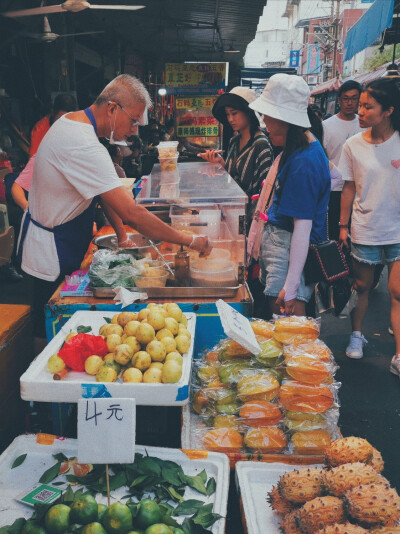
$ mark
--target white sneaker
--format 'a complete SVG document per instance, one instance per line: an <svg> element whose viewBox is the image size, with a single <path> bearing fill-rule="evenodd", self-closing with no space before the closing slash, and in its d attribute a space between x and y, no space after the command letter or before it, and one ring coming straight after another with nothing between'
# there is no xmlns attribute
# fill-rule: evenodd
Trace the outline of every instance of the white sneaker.
<svg viewBox="0 0 400 534"><path fill-rule="evenodd" d="M393 336L394 334L392 326L390 325L388 328L388 333Z"/></svg>
<svg viewBox="0 0 400 534"><path fill-rule="evenodd" d="M361 359L363 356L363 346L368 343L364 336L359 331L353 331L350 337L350 342L346 350L346 356L353 359Z"/></svg>
<svg viewBox="0 0 400 534"><path fill-rule="evenodd" d="M390 372L398 376L400 376L400 354L396 355L392 358L390 368Z"/></svg>

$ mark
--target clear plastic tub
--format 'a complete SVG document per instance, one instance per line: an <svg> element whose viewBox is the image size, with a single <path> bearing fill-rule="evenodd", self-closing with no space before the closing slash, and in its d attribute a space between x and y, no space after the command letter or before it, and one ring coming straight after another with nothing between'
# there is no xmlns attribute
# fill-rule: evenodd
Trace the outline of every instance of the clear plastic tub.
<svg viewBox="0 0 400 534"><path fill-rule="evenodd" d="M170 141L166 142L161 142L157 147L160 159L161 158L168 158L177 154L178 141Z"/></svg>
<svg viewBox="0 0 400 534"><path fill-rule="evenodd" d="M134 276L134 280L136 287L165 287L166 283L169 273L164 270L162 274L155 275L151 276L146 276L140 275Z"/></svg>
<svg viewBox="0 0 400 534"><path fill-rule="evenodd" d="M164 158L165 157L159 157L159 160L162 172L167 171L172 171L177 169L177 162L179 155L177 154L175 155Z"/></svg>
<svg viewBox="0 0 400 534"><path fill-rule="evenodd" d="M193 261L190 266L191 284L195 287L233 287L237 285L237 277L236 266L234 262L227 260L209 260L206 259L202 260Z"/></svg>
<svg viewBox="0 0 400 534"><path fill-rule="evenodd" d="M204 229L204 233L211 239L218 239L220 235L221 223L221 210L217 209L204 209L200 211L199 218L201 223L206 223L206 227Z"/></svg>

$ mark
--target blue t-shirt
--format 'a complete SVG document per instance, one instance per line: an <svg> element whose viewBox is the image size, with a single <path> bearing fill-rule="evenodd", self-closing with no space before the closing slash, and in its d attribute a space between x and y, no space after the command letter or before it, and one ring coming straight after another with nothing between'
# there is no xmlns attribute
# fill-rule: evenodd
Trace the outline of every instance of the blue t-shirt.
<svg viewBox="0 0 400 534"><path fill-rule="evenodd" d="M329 162L319 142L315 141L309 144L307 148L294 151L277 174L276 188L272 204L268 212L268 222L280 228L293 232L293 218L313 220L310 238L310 243L320 243L326 241L327 237L326 222L327 210L331 187Z"/></svg>

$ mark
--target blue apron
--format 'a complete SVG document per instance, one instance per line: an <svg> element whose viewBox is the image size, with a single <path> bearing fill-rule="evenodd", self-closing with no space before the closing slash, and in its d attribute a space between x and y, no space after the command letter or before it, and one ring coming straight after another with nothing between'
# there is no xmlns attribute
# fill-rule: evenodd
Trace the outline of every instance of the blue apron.
<svg viewBox="0 0 400 534"><path fill-rule="evenodd" d="M49 228L44 226L32 218L28 207L21 230L20 240L17 255L18 260L21 265L22 261L22 256L23 246L29 225L31 223L46 231L53 233L57 252L61 275L69 274L79 268L93 235L93 225L95 218L95 208L97 201L97 197L95 197L88 208L75 218L65 223ZM97 127L92 111L88 108L83 110L90 120L97 135Z"/></svg>

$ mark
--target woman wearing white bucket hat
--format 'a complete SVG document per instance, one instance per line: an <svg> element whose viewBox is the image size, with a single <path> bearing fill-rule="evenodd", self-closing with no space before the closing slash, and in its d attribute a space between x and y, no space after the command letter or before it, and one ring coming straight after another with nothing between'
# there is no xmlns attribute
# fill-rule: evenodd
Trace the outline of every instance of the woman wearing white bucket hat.
<svg viewBox="0 0 400 534"><path fill-rule="evenodd" d="M222 94L216 101L212 110L214 117L225 126L229 126L234 130L234 135L230 140L225 160L218 151L210 150L197 155L209 162L219 164L224 167L227 171L249 196L248 221L252 216L256 203L255 196L259 194L262 183L268 172L273 160L272 148L267 138L260 128L259 120L256 114L248 105L257 98L253 90L239 86L234 88L228 93Z"/></svg>
<svg viewBox="0 0 400 534"><path fill-rule="evenodd" d="M309 131L310 125L307 113L310 91L304 79L294 75L276 74L270 78L261 96L251 103L250 107L261 114L267 127L271 141L274 145L283 147L283 151L275 162L264 185L260 200L265 198L264 206L258 204L253 223L254 227L260 227L260 219L267 220L260 242L261 246L260 251L261 281L265 286L264 292L269 299L272 313L280 313L283 309L288 314L305 315L305 304L311 297L315 285L306 286L303 271L310 243L319 243L326 240L326 218L330 189L330 176L329 163L320 144ZM264 213L268 202L263 194L265 188L272 187L272 182L276 185L268 211ZM250 249L249 254L254 257L258 257L257 247L252 245L258 240L249 239Z"/></svg>

